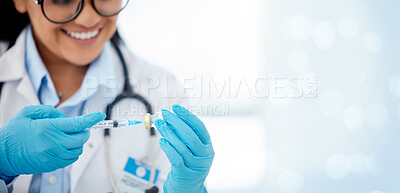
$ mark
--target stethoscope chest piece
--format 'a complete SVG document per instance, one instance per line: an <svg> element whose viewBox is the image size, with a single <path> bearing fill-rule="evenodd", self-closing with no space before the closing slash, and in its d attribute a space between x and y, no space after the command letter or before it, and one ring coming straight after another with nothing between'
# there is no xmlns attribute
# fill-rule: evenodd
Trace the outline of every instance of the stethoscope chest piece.
<svg viewBox="0 0 400 193"><path fill-rule="evenodd" d="M151 188L146 190L145 193L158 193L159 191L159 189L155 186L151 187Z"/></svg>

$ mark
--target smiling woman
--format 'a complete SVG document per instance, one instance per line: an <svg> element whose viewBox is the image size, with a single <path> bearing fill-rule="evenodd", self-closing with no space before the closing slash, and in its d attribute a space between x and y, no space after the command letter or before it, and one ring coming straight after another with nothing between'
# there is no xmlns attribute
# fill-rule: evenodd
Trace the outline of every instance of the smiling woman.
<svg viewBox="0 0 400 193"><path fill-rule="evenodd" d="M60 103L64 102L68 98L72 96L80 87L76 85L81 85L85 74L88 68L88 64L95 60L100 54L105 44L112 36L116 34L116 27L117 15L125 5L121 5L121 1L109 1L119 5L119 9L114 8L112 15L111 10L101 10L96 8L96 6L89 1L77 0L73 0L68 3L59 4L52 0L41 0L37 1L29 0L14 0L17 11L23 14L27 13L29 16L37 49L52 79L58 93L63 93ZM108 15L103 17L103 11ZM101 4L97 7L104 7ZM66 90L71 91L66 94ZM92 1L94 3L99 1Z"/></svg>
<svg viewBox="0 0 400 193"><path fill-rule="evenodd" d="M105 43L112 37L116 30L116 26L117 16L103 17L96 12L90 1L73 0L70 5L60 5L56 4L51 0L40 0L37 5L33 0L15 0L15 6L20 13L27 12L30 18L36 42L38 45L38 50L46 64L47 59L53 63L70 63L77 66L85 66L98 57ZM98 35L91 38L87 39L85 34L94 32L99 31ZM78 36L71 36L72 33ZM46 17L43 17L43 12Z"/></svg>
<svg viewBox="0 0 400 193"><path fill-rule="evenodd" d="M178 81L164 70L141 60L131 53L119 39L116 25L119 12L127 5L127 0L1 0L0 13L6 13L1 19L2 26L0 48L0 105L0 192L28 193L50 192L54 193L107 192L138 192L155 193L165 190L178 193L195 192L205 192L204 182L211 166L214 155L210 137L204 125L198 118L179 105L172 104L185 102ZM166 110L161 111L164 121L158 120L156 127L160 130L158 135L153 127L147 130L138 125L116 131L105 130L87 130L102 119L135 119L160 108L172 108L173 113ZM139 109L146 109L145 112L124 113L124 103L117 103L122 100ZM151 94L133 88L130 79L133 78L145 88L152 88ZM168 82L160 81L159 87L151 87L151 80L160 79L170 77ZM140 168L141 174L131 172L125 168ZM175 97L164 96L165 86ZM117 184L113 179L113 175L122 180ZM162 138L157 146L157 136ZM128 184L139 184L134 188Z"/></svg>

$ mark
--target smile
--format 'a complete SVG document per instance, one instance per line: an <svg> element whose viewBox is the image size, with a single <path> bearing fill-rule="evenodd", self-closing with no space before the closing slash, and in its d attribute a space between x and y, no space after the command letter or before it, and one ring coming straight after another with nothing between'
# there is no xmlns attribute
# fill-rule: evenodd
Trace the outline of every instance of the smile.
<svg viewBox="0 0 400 193"><path fill-rule="evenodd" d="M99 34L100 30L98 29L96 30L84 32L77 32L69 31L65 30L65 33L69 35L69 36L74 38L77 39L82 40L86 40L91 39L95 37Z"/></svg>

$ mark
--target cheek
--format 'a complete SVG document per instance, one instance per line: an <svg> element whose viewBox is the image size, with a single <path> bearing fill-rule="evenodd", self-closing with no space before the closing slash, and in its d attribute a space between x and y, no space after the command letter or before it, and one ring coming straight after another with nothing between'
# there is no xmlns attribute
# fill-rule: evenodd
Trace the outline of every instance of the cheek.
<svg viewBox="0 0 400 193"><path fill-rule="evenodd" d="M41 44L45 45L49 43L55 43L57 37L57 33L54 33L57 31L58 25L51 22L46 19L43 15L41 9L39 5L34 5L29 7L28 12L31 24L33 27L33 32L37 41L39 40ZM45 46L48 47L50 46Z"/></svg>
<svg viewBox="0 0 400 193"><path fill-rule="evenodd" d="M104 32L104 37L106 40L107 42L115 33L117 28L116 24L117 26L117 18L119 17L115 16L113 17L107 18L107 22L106 20L104 27L105 34Z"/></svg>

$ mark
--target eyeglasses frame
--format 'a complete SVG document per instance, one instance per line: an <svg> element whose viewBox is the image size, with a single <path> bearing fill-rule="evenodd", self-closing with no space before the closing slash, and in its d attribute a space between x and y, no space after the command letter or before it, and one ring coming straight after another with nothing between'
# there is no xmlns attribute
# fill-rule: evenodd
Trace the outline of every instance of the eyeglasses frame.
<svg viewBox="0 0 400 193"><path fill-rule="evenodd" d="M66 21L60 22L55 21L49 18L46 14L44 10L44 0L33 0L35 4L37 4L41 6L41 8L42 12L46 19L53 23L58 24L64 24L69 22L73 20L78 17L78 16L81 12L83 8L84 4L84 0L81 0L78 6L79 6L79 10L76 12L74 16ZM111 17L116 15L118 14L128 5L129 1L130 0L127 0L126 4L116 13L112 14L104 14L99 11L96 7L94 3L94 0L91 0L91 4L94 10L101 16L107 17Z"/></svg>

